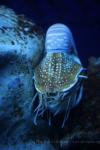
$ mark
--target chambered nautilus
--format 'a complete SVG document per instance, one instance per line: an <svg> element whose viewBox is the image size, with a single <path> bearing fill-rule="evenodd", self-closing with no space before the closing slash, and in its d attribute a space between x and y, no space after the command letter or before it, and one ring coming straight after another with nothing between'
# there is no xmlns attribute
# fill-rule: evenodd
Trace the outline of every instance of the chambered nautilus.
<svg viewBox="0 0 100 150"><path fill-rule="evenodd" d="M47 110L55 116L61 112L65 112L64 118L62 123L62 127L64 127L66 121L69 115L71 109L79 103L81 99L83 90L83 86L82 82L85 77L82 73L84 69L78 56L75 46L72 34L70 30L66 25L59 23L53 25L47 30L45 42L45 53L44 57L41 62L37 65L34 71L34 82L37 93L34 98L34 102L36 99L37 94L39 98L39 102L38 105L34 110L34 124L37 124L37 118L45 113L45 110ZM51 124L51 118L49 115L48 121L49 119L49 124Z"/></svg>

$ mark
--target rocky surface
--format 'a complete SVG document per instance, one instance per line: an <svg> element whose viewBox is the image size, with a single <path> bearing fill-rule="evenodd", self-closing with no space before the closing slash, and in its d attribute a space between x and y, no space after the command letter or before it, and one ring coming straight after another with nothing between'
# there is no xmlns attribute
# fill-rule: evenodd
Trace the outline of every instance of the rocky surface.
<svg viewBox="0 0 100 150"><path fill-rule="evenodd" d="M7 146L8 147L4 146L1 146L0 149L3 150L54 150L54 149L48 142L48 145L46 140L45 143L41 144L35 144L34 142L26 143L22 144L24 143L21 143L17 145Z"/></svg>
<svg viewBox="0 0 100 150"><path fill-rule="evenodd" d="M38 145L35 145L34 142L37 138L36 138L39 127L35 128L33 125L31 116L31 112L32 100L34 96L34 87L33 80L32 80L34 72L34 68L41 60L41 59L43 52L43 34L42 29L33 23L22 15L21 16L17 16L15 12L12 10L3 6L1 7L0 8L0 150L17 149L22 149L22 148L26 150L27 148L38 149L46 149L46 146L48 149L52 149L49 142L46 143L47 136L43 134L44 135L39 137L42 138L42 143L38 143ZM41 126L42 125L44 123L40 123ZM28 140L28 138L30 134L30 138ZM41 132L38 134L42 135ZM31 133L32 131L32 135L31 137Z"/></svg>
<svg viewBox="0 0 100 150"><path fill-rule="evenodd" d="M92 57L89 59L88 72L87 70L88 78L84 83L84 95L83 100L78 107L74 110L73 111L70 116L69 121L62 133L64 137L62 138L61 136L60 145L62 150L67 149L73 148L74 149L75 147L81 149L88 149L93 148L93 146L94 144L99 146L100 144L100 57L98 58Z"/></svg>
<svg viewBox="0 0 100 150"><path fill-rule="evenodd" d="M3 5L0 9L0 24L2 25L0 28L0 119L4 118L5 117L10 118L7 120L18 120L24 117L28 114L29 110L29 106L32 100L34 93L34 87L32 79L34 71L34 67L41 61L41 57L43 52L43 36L42 29L41 29L31 22L27 20L24 16L17 16L13 11L13 10L6 8ZM5 19L5 23L1 21ZM11 26L9 26L9 21L10 23Z"/></svg>
<svg viewBox="0 0 100 150"><path fill-rule="evenodd" d="M15 12L11 9L9 8L4 7L6 6L0 6L0 28L5 27L9 27L10 28L19 26L18 25L18 17Z"/></svg>

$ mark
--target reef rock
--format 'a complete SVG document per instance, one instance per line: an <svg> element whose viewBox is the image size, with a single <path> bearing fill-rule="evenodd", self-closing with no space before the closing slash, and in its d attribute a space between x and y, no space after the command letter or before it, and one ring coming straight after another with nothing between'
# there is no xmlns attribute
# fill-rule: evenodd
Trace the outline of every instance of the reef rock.
<svg viewBox="0 0 100 150"><path fill-rule="evenodd" d="M11 126L7 132L4 133L6 134L2 136L2 139L0 139L0 150L29 150L27 149L31 150L35 149L36 150L55 150L46 134L48 134L48 132L49 128L43 125L46 124L42 121L39 122L39 126L33 126L33 123L31 121L27 120L22 120L18 122L15 125ZM47 133L45 132L46 130L47 132Z"/></svg>
<svg viewBox="0 0 100 150"><path fill-rule="evenodd" d="M88 70L87 72L88 78L84 83L84 95L82 103L72 112L68 123L65 128L62 132L63 135L60 140L60 145L62 150L69 149L76 149L74 148L81 149L88 149L93 148L93 144L98 145L99 147L100 141L100 56L99 58L91 57L89 60Z"/></svg>
<svg viewBox="0 0 100 150"><path fill-rule="evenodd" d="M17 16L15 12L12 10L3 6L1 7L0 8L0 144L2 139L6 142L5 136L7 138L8 133L13 130L16 130L16 124L19 124L18 129L20 125L20 121L25 123L28 118L30 115L30 109L32 104L32 100L34 95L34 86L32 78L34 72L34 68L41 60L42 55L43 51L43 34L42 29L27 19L23 16ZM17 131L19 134L22 129Z"/></svg>
<svg viewBox="0 0 100 150"><path fill-rule="evenodd" d="M14 12L13 10L6 8L2 6L0 9L0 55L2 55L5 53L7 54L8 52L12 54L23 56L29 59L29 63L31 60L31 62L34 68L37 64L38 64L42 56L43 52L43 41L44 41L42 29L33 23L29 20L24 17L23 15L17 16Z"/></svg>
<svg viewBox="0 0 100 150"><path fill-rule="evenodd" d="M97 75L100 79L100 57L96 58L95 57L91 57L89 60L88 72L90 76L96 76L97 78Z"/></svg>
<svg viewBox="0 0 100 150"><path fill-rule="evenodd" d="M45 143L39 144L34 144L33 142L25 143L26 144L22 143L15 145L9 146L11 145L7 146L1 146L0 149L3 150L55 150L50 143L47 144L45 140Z"/></svg>
<svg viewBox="0 0 100 150"><path fill-rule="evenodd" d="M5 27L9 27L9 28L13 27L17 27L18 23L18 17L15 12L11 9L9 8L4 7L6 6L0 6L0 28Z"/></svg>

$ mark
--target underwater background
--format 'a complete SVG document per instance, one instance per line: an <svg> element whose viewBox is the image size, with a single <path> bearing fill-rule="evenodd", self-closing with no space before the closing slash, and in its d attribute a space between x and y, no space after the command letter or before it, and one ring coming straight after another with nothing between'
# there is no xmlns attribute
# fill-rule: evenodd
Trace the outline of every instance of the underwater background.
<svg viewBox="0 0 100 150"><path fill-rule="evenodd" d="M100 145L100 50L99 52L100 46L100 1L98 0L32 0L0 0L0 5L3 5L9 8L13 9L16 14L23 14L33 22L32 29L33 27L33 36L31 40L31 44L27 44L30 51L26 51L22 53L15 53L15 55L9 54L5 56L6 62L2 54L0 56L0 150L41 150L63 150L68 149L68 150L76 148L85 150L96 147L90 144ZM45 115L38 123L36 127L33 123L32 116L29 116L28 112L28 108L31 104L31 101L36 91L33 84L32 79L34 71L33 70L33 64L42 57L39 56L42 52L43 33L46 33L48 27L53 24L61 22L65 24L71 29L79 56L82 62L83 66L87 68L87 73L88 79L84 83L84 92L82 100L80 104L76 108L72 110L71 114L69 117L68 121L63 129L59 126L62 115L58 115L56 119L52 118L54 123L50 128L47 123L48 119ZM22 19L21 29L24 33L24 18L19 18ZM20 47L24 45L24 40L20 38L18 33L18 40L22 42ZM25 36L21 35L27 42L26 31ZM29 22L29 29L31 29L31 25ZM42 30L36 26L42 27L43 32ZM32 54L31 49L33 48L34 52ZM12 34L12 39L16 41ZM37 44L37 50L35 46L35 44ZM2 50L0 49L0 55L2 52ZM37 51L37 55L35 56L36 51ZM15 19L15 25L17 20ZM35 37L36 41L33 40ZM5 97L1 96L4 94ZM90 59L91 55L93 57ZM4 40L6 41L6 37Z"/></svg>
<svg viewBox="0 0 100 150"><path fill-rule="evenodd" d="M72 0L25 0L0 0L0 5L4 5L10 7L8 8L12 8L17 14L23 14L25 15L38 25L40 25L43 29L45 31L51 25L55 23L59 23L60 22L66 24L71 30L73 34L78 52L83 64L87 65L88 59L91 56L96 56L100 55L100 50L99 52L100 46L99 42L100 38L100 1L98 0Z"/></svg>

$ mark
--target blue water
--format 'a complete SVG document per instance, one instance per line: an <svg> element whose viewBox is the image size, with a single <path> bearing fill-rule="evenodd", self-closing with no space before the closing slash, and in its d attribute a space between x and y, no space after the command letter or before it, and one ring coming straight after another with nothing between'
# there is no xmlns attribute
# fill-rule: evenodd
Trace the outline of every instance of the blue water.
<svg viewBox="0 0 100 150"><path fill-rule="evenodd" d="M87 65L88 61L88 58L91 56L96 56L96 57L100 56L100 46L99 42L100 38L100 1L98 0L81 0L83 1L77 0L78 1L72 0L27 0L0 0L0 5L5 5L9 7L14 9L18 14L24 14L29 18L31 19L39 25L46 31L49 26L55 23L60 22L64 23L69 26L74 36L75 41L78 52L83 64L86 65Z"/></svg>
<svg viewBox="0 0 100 150"><path fill-rule="evenodd" d="M40 25L46 33L47 28L51 25L58 22L66 24L71 30L73 34L76 45L79 55L80 58L84 66L87 66L88 62L88 58L92 56L99 57L100 55L100 0L51 0L0 0L0 5L4 5L8 7L13 9L17 14L23 14L25 15L38 25ZM31 143L30 142L27 146L27 148L31 148L38 150L49 150L53 149L49 146L45 148L45 145L40 145L40 148L36 145L31 145ZM2 131L9 122L10 121L4 118L4 122L1 123L0 127L0 132ZM16 150L13 147L3 148L0 147L0 150ZM19 145L17 150L25 150L25 146L26 145ZM14 88L17 87L15 83ZM13 85L8 85L11 86Z"/></svg>

